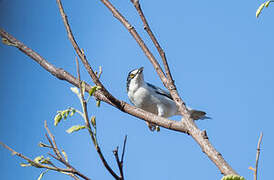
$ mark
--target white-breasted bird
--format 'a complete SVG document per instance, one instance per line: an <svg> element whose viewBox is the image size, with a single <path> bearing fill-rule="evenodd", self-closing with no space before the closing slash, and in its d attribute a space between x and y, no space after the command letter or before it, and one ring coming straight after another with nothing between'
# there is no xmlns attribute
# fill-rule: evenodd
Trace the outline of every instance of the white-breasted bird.
<svg viewBox="0 0 274 180"><path fill-rule="evenodd" d="M130 71L127 78L127 93L130 100L135 106L144 110L150 112L159 116L168 118L175 115L179 115L178 109L169 92L162 89L144 81L143 68L142 66L141 68ZM191 109L192 108L187 107L191 115L194 120L203 119L210 119L210 117L207 117L205 112ZM148 126L151 131L153 131L157 128L154 124L148 123Z"/></svg>

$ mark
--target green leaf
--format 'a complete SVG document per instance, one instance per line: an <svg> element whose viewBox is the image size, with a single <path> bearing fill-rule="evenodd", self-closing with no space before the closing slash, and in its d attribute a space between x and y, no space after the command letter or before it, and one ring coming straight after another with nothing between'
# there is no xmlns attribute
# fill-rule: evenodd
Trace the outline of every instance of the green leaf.
<svg viewBox="0 0 274 180"><path fill-rule="evenodd" d="M38 146L39 144L39 147L46 147L50 148L51 146L46 144L42 142L39 142Z"/></svg>
<svg viewBox="0 0 274 180"><path fill-rule="evenodd" d="M263 6L268 7L271 1L268 1L264 3L265 5Z"/></svg>
<svg viewBox="0 0 274 180"><path fill-rule="evenodd" d="M96 101L96 106L99 107L100 107L101 101L99 100Z"/></svg>
<svg viewBox="0 0 274 180"><path fill-rule="evenodd" d="M37 156L33 161L36 163L41 163L39 162L45 158L42 156Z"/></svg>
<svg viewBox="0 0 274 180"><path fill-rule="evenodd" d="M74 108L71 108L70 113L70 117L74 115L76 111Z"/></svg>
<svg viewBox="0 0 274 180"><path fill-rule="evenodd" d="M267 1L261 4L257 10L256 13L256 18L258 18L262 11L265 6L267 8L272 1L273 3L273 0L268 0L270 1Z"/></svg>
<svg viewBox="0 0 274 180"><path fill-rule="evenodd" d="M64 157L66 162L68 162L68 157L65 151L63 150L61 151Z"/></svg>
<svg viewBox="0 0 274 180"><path fill-rule="evenodd" d="M84 95L85 91L85 84L82 80L81 85L82 92Z"/></svg>
<svg viewBox="0 0 274 180"><path fill-rule="evenodd" d="M70 133L81 130L81 129L85 129L86 127L87 126L79 125L75 125L66 130L67 133Z"/></svg>
<svg viewBox="0 0 274 180"><path fill-rule="evenodd" d="M241 176L235 175L226 175L228 176L224 176L221 180L245 180L245 178Z"/></svg>
<svg viewBox="0 0 274 180"><path fill-rule="evenodd" d="M54 126L57 126L62 119L62 115L59 113L55 115L57 116L54 117Z"/></svg>
<svg viewBox="0 0 274 180"><path fill-rule="evenodd" d="M91 117L91 122L94 128L96 128L96 117L94 116Z"/></svg>
<svg viewBox="0 0 274 180"><path fill-rule="evenodd" d="M27 164L25 163L20 163L20 166L22 167L26 167L33 166L29 163Z"/></svg>
<svg viewBox="0 0 274 180"><path fill-rule="evenodd" d="M50 162L50 158L48 156L47 158L43 158L40 162L42 164L53 164Z"/></svg>
<svg viewBox="0 0 274 180"><path fill-rule="evenodd" d="M37 180L41 180L45 173L47 173L49 170L48 169L46 170L40 174Z"/></svg>
<svg viewBox="0 0 274 180"><path fill-rule="evenodd" d="M15 46L16 48L16 44L12 43L7 39L6 38L2 38L2 43L9 46Z"/></svg>
<svg viewBox="0 0 274 180"><path fill-rule="evenodd" d="M89 95L92 96L96 90L97 88L97 86L93 86L89 91Z"/></svg>
<svg viewBox="0 0 274 180"><path fill-rule="evenodd" d="M261 12L265 6L265 3L264 3L260 5L256 12L256 18L258 18L261 13Z"/></svg>
<svg viewBox="0 0 274 180"><path fill-rule="evenodd" d="M72 87L70 88L72 92L79 96L80 95L79 92L78 88L74 87Z"/></svg>

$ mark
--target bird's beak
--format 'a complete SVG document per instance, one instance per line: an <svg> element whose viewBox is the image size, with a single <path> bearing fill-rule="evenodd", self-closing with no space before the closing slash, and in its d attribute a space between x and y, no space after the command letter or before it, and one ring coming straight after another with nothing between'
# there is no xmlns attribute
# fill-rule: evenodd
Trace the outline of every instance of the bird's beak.
<svg viewBox="0 0 274 180"><path fill-rule="evenodd" d="M145 67L142 67L138 69L138 74L142 73L144 68Z"/></svg>

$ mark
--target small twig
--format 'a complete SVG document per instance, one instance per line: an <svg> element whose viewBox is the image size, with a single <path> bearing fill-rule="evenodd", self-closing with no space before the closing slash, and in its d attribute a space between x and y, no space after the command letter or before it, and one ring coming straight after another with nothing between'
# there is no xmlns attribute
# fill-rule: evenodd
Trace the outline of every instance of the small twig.
<svg viewBox="0 0 274 180"><path fill-rule="evenodd" d="M39 168L43 168L56 171L60 172L75 173L75 172L70 169L65 169L56 167L52 167L44 164L38 163L20 153L17 152L5 144L1 142L0 141L0 145L1 145L5 148L12 152L12 154L17 156L23 159L24 159L35 166L35 167ZM90 179L88 178L83 178L88 180Z"/></svg>
<svg viewBox="0 0 274 180"><path fill-rule="evenodd" d="M126 135L124 140L122 153L121 160L119 158L119 154L118 149L119 149L118 145L114 151L113 149L113 153L115 157L116 162L120 172L120 180L124 180L123 166L123 162L125 151L125 149L127 137Z"/></svg>
<svg viewBox="0 0 274 180"><path fill-rule="evenodd" d="M120 109L122 108L121 106L121 102L109 93L108 91L103 85L100 81L98 77L93 70L88 61L83 51L82 52L76 41L73 34L66 15L64 10L62 4L61 0L56 0L58 5L59 9L61 15L70 41L75 50L75 51L81 60L84 65L85 68L89 74L93 81L96 85L101 87L100 91L104 94L104 95L111 103L112 104L116 106Z"/></svg>
<svg viewBox="0 0 274 180"><path fill-rule="evenodd" d="M124 180L123 172L123 168L119 159L118 149L118 145L114 151L113 149L113 153L115 157L116 162L120 172L120 180Z"/></svg>
<svg viewBox="0 0 274 180"><path fill-rule="evenodd" d="M63 158L57 146L54 135L51 133L47 125L47 121L45 119L44 124L44 126L46 130L50 137L50 139L46 136L49 142L53 148L53 150L57 156L58 157ZM51 142L50 140L51 138Z"/></svg>
<svg viewBox="0 0 274 180"><path fill-rule="evenodd" d="M144 25L144 28L148 34L157 50L160 55L164 65L166 75L168 80L172 82L173 82L173 80L166 57L165 53L161 47L155 36L152 31L150 27L142 10L141 6L139 2L139 0L131 0L131 1L136 9Z"/></svg>
<svg viewBox="0 0 274 180"><path fill-rule="evenodd" d="M112 13L114 17L118 19L124 26L129 32L141 48L144 53L152 64L156 71L158 75L164 84L167 82L167 79L160 65L152 53L143 40L135 29L126 19L108 0L100 0Z"/></svg>
<svg viewBox="0 0 274 180"><path fill-rule="evenodd" d="M57 155L55 156L49 153L47 153L55 159L62 163L69 169L70 169L72 174L67 174L73 177L75 179L80 179L73 174L76 174L85 179L90 179L84 175L77 170L71 165L67 162L61 154L60 151L57 146L54 135L52 134L47 125L47 123L45 120L44 125L44 126L46 130L50 137L50 139L46 133L45 135L46 137L51 146L51 147L53 150L53 152Z"/></svg>
<svg viewBox="0 0 274 180"><path fill-rule="evenodd" d="M256 161L254 173L254 180L257 180L258 166L259 159L260 153L260 149L261 151L260 147L263 135L263 134L261 131L257 146Z"/></svg>
<svg viewBox="0 0 274 180"><path fill-rule="evenodd" d="M120 161L123 167L123 162L124 158L125 150L127 139L127 135L125 135L125 137L123 145L123 151L122 152L121 161Z"/></svg>

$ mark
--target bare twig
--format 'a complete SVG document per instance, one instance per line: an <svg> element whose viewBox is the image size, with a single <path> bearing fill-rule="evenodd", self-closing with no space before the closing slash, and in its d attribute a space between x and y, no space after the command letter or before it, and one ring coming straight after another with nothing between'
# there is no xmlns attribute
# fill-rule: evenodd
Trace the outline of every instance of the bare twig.
<svg viewBox="0 0 274 180"><path fill-rule="evenodd" d="M63 158L57 146L54 135L51 133L47 125L47 121L44 121L44 126L46 130L50 137L50 140L49 138L46 134L46 137L51 145L53 150L57 157L62 158L63 160Z"/></svg>
<svg viewBox="0 0 274 180"><path fill-rule="evenodd" d="M120 161L123 166L124 155L125 153L125 149L127 140L127 136L126 134L123 145L123 149L121 159L121 161Z"/></svg>
<svg viewBox="0 0 274 180"><path fill-rule="evenodd" d="M123 146L121 159L119 158L119 154L118 149L119 149L117 145L117 147L114 151L113 149L113 154L114 154L117 165L119 168L121 178L119 179L124 180L123 166L123 162L125 150L126 143L127 137L126 135L124 141Z"/></svg>
<svg viewBox="0 0 274 180"><path fill-rule="evenodd" d="M109 101L116 106L118 106L118 108L122 108L121 105L120 101L110 94L100 81L98 77L93 70L88 61L83 51L82 52L76 41L73 34L68 21L67 16L63 8L61 0L56 0L61 15L68 35L68 37L77 54L81 60L84 65L85 68L89 74L93 81L96 85L101 87L101 89L100 90Z"/></svg>
<svg viewBox="0 0 274 180"><path fill-rule="evenodd" d="M118 19L124 26L129 32L136 41L152 64L156 71L159 76L164 84L166 84L167 80L165 75L157 60L156 59L149 49L140 36L135 29L126 19L108 0L100 0L112 13L114 17Z"/></svg>
<svg viewBox="0 0 274 180"><path fill-rule="evenodd" d="M260 153L261 150L260 147L263 135L263 134L261 131L257 146L256 161L254 173L254 180L257 180L258 169L258 165Z"/></svg>

